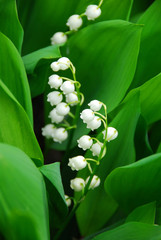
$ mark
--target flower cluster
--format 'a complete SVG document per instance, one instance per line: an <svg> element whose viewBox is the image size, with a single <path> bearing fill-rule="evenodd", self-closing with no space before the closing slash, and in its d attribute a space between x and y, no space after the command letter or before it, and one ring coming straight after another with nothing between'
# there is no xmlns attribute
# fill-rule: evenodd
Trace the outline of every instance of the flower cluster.
<svg viewBox="0 0 161 240"><path fill-rule="evenodd" d="M78 89L80 86L79 82L76 81L68 78L62 77L56 74L54 74L49 77L49 81L48 83L51 89L55 89L54 91L50 92L47 96L47 100L50 104L50 105L55 107L50 111L49 116L50 119L52 124L49 124L42 128L42 135L49 139L49 138L53 138L54 141L60 143L68 138L68 134L67 130L75 126L70 126L68 122L66 120L67 115L74 117L70 110L71 107L81 103L80 98L81 93L78 93ZM65 70L69 68L70 68L75 78L75 69L73 65L69 59L65 57L61 57L58 61L52 62L50 66L53 71ZM61 127L60 124L64 121L64 122ZM56 124L59 124L58 128Z"/></svg>
<svg viewBox="0 0 161 240"><path fill-rule="evenodd" d="M99 126L100 128L102 121L104 125L104 129L102 132L103 138L103 142L94 137L92 137L88 135L84 135L77 140L78 144L78 147L83 149L84 151L89 150L92 152L92 155L97 157L97 159L90 158L86 158L82 156L77 156L70 158L69 157L69 161L68 165L74 172L74 170L78 171L88 166L88 168L90 172L90 176L85 180L82 178L78 178L72 179L70 185L73 190L78 192L81 191L88 185L88 189L93 189L99 186L100 184L100 179L99 177L95 175L95 170L93 170L90 164L91 160L96 166L100 164L100 161L104 156L106 152L106 143L117 138L118 134L118 132L115 128L107 126L107 112L105 104L97 100L93 100L87 105L91 108L90 109L86 109L81 112L80 116L83 121L83 122L87 124L87 128L90 128L92 131L99 128ZM104 106L105 116L98 112L102 107L103 105L103 108Z"/></svg>
<svg viewBox="0 0 161 240"><path fill-rule="evenodd" d="M86 16L88 20L94 20L100 16L101 15L101 11L100 6L102 5L103 1L104 0L101 0L99 4L97 5L92 5L94 4L87 6L87 7L84 13L80 14L81 15L75 14L69 17L66 24L69 28L70 31L63 33L65 32L58 32L53 35L51 39L51 43L52 45L59 44L64 44L67 40L67 34L68 34L73 31L77 31L82 25L83 24L83 20L82 17L85 16Z"/></svg>

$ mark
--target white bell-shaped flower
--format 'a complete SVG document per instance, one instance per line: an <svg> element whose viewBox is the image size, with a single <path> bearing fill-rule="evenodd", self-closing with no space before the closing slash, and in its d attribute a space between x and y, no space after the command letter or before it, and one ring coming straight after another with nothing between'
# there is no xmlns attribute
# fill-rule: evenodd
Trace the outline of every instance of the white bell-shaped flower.
<svg viewBox="0 0 161 240"><path fill-rule="evenodd" d="M99 186L100 184L100 178L98 176L94 175L90 184L89 189L93 189ZM90 178L89 176L86 180L86 184L87 184Z"/></svg>
<svg viewBox="0 0 161 240"><path fill-rule="evenodd" d="M72 179L70 182L70 186L73 190L77 192L82 191L82 190L85 186L85 182L84 179L80 178L74 178L76 179Z"/></svg>
<svg viewBox="0 0 161 240"><path fill-rule="evenodd" d="M57 128L56 130L55 128L54 134L52 136L54 141L57 142L61 143L62 142L66 140L68 136L68 133L65 128Z"/></svg>
<svg viewBox="0 0 161 240"><path fill-rule="evenodd" d="M71 200L68 195L65 195L65 200L68 207L71 205Z"/></svg>
<svg viewBox="0 0 161 240"><path fill-rule="evenodd" d="M55 62L52 62L50 66L52 70L56 72L60 70L60 67L57 61L53 61Z"/></svg>
<svg viewBox="0 0 161 240"><path fill-rule="evenodd" d="M58 91L52 91L54 92L50 92L47 96L47 101L50 102L51 106L57 105L58 104L62 101L63 97L62 94Z"/></svg>
<svg viewBox="0 0 161 240"><path fill-rule="evenodd" d="M58 44L62 44L66 42L67 40L67 36L62 32L58 32L54 34L51 39L51 44L53 45Z"/></svg>
<svg viewBox="0 0 161 240"><path fill-rule="evenodd" d="M103 104L99 101L97 100L93 100L87 105L91 107L89 108L94 111L99 111L101 109L102 105Z"/></svg>
<svg viewBox="0 0 161 240"><path fill-rule="evenodd" d="M76 92L73 92L66 95L66 102L68 103L72 103L69 105L73 106L78 104L78 97Z"/></svg>
<svg viewBox="0 0 161 240"><path fill-rule="evenodd" d="M85 135L83 136L78 140L77 139L78 145L78 147L82 148L84 150L90 149L91 145L92 147L93 141L90 136L86 135Z"/></svg>
<svg viewBox="0 0 161 240"><path fill-rule="evenodd" d="M67 57L63 57L59 59L58 62L58 63L60 70L65 70L69 68L71 63L69 59Z"/></svg>
<svg viewBox="0 0 161 240"><path fill-rule="evenodd" d="M92 151L92 155L95 156L99 156L99 155L101 151L101 145L104 145L102 144L97 143L93 144L90 150Z"/></svg>
<svg viewBox="0 0 161 240"><path fill-rule="evenodd" d="M71 18L70 16L66 24L69 28L71 30L77 31L80 26L81 28L82 22L83 24L82 18L78 15L74 14L76 15L72 15Z"/></svg>
<svg viewBox="0 0 161 240"><path fill-rule="evenodd" d="M53 133L54 135L55 128L53 124L47 124L46 126L42 128L42 135L48 139L52 138Z"/></svg>
<svg viewBox="0 0 161 240"><path fill-rule="evenodd" d="M59 103L56 107L56 110L57 114L61 115L59 116L64 116L68 114L70 110L70 107L66 104L68 103L63 102Z"/></svg>
<svg viewBox="0 0 161 240"><path fill-rule="evenodd" d="M112 127L108 127L107 130L107 136L106 140L109 142L112 140L116 139L118 135L118 131L116 129ZM101 133L103 133L103 137L105 140L105 135L106 131L105 130Z"/></svg>
<svg viewBox="0 0 161 240"><path fill-rule="evenodd" d="M89 5L86 10L85 15L86 15L88 20L94 20L100 16L101 14L101 9L96 5Z"/></svg>
<svg viewBox="0 0 161 240"><path fill-rule="evenodd" d="M87 128L91 129L93 132L96 128L97 130L101 125L101 121L99 117L97 116L95 116L93 120L87 123Z"/></svg>
<svg viewBox="0 0 161 240"><path fill-rule="evenodd" d="M80 115L81 120L82 119L84 123L87 123L93 120L95 116L93 111L90 109L85 109L85 111L84 109Z"/></svg>
<svg viewBox="0 0 161 240"><path fill-rule="evenodd" d="M69 81L65 81L61 86L60 88L63 92L64 94L68 94L74 92L75 90L75 86L73 82Z"/></svg>
<svg viewBox="0 0 161 240"><path fill-rule="evenodd" d="M77 157L69 158L69 161L68 166L71 167L72 170L74 171L74 170L78 171L86 167L87 163L84 157L82 156L75 156Z"/></svg>
<svg viewBox="0 0 161 240"><path fill-rule="evenodd" d="M64 118L65 117L58 114L57 113L56 109L54 108L51 112L50 110L49 117L50 119L51 117L51 122L53 123L57 123L57 124L63 121Z"/></svg>
<svg viewBox="0 0 161 240"><path fill-rule="evenodd" d="M53 88L58 89L62 84L62 77L61 79L58 75L54 74L50 76L49 79L48 83L50 86L50 88Z"/></svg>

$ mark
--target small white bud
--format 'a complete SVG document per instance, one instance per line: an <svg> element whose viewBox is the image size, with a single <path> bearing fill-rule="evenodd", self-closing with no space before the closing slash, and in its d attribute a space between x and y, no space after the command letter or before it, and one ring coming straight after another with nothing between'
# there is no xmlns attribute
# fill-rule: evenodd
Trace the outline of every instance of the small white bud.
<svg viewBox="0 0 161 240"><path fill-rule="evenodd" d="M58 114L57 113L56 109L54 108L49 114L49 118L51 118L51 122L53 123L57 123L57 124L63 121L64 117L65 116L61 116Z"/></svg>
<svg viewBox="0 0 161 240"><path fill-rule="evenodd" d="M94 175L90 184L89 189L93 189L99 186L100 184L100 178L98 176ZM86 184L87 184L90 178L89 176L86 180Z"/></svg>
<svg viewBox="0 0 161 240"><path fill-rule="evenodd" d="M70 63L71 63L69 59L67 57L63 57L59 59L58 62L58 63L60 70L65 70L69 68L70 67Z"/></svg>
<svg viewBox="0 0 161 240"><path fill-rule="evenodd" d="M77 192L82 191L83 187L84 189L85 183L84 179L80 178L74 178L76 179L72 179L70 182L70 186L73 190Z"/></svg>
<svg viewBox="0 0 161 240"><path fill-rule="evenodd" d="M78 171L86 167L87 163L84 157L82 156L75 156L77 157L69 158L69 161L68 166L71 167L72 170L74 171L74 170Z"/></svg>
<svg viewBox="0 0 161 240"><path fill-rule="evenodd" d="M78 141L77 139L78 145L78 147L83 148L81 149L86 150L90 148L93 143L93 141L90 136L86 135L82 136Z"/></svg>
<svg viewBox="0 0 161 240"><path fill-rule="evenodd" d="M82 119L84 123L87 123L93 120L95 116L93 111L90 109L85 109L85 111L84 109L80 115L81 120Z"/></svg>
<svg viewBox="0 0 161 240"><path fill-rule="evenodd" d="M75 91L75 87L73 82L69 81L66 81L61 85L60 89L64 92L62 93L67 94L74 92Z"/></svg>
<svg viewBox="0 0 161 240"><path fill-rule="evenodd" d="M52 45L57 44L62 44L66 42L67 40L67 36L62 32L58 32L54 34L51 39L51 43Z"/></svg>
<svg viewBox="0 0 161 240"><path fill-rule="evenodd" d="M113 141L116 137L117 139L118 133L118 132L115 128L111 127L108 127L107 130L107 137L106 139L109 143L112 139ZM101 133L103 133L103 137L105 140L105 135L106 131L105 130Z"/></svg>
<svg viewBox="0 0 161 240"><path fill-rule="evenodd" d="M101 14L101 9L97 7L99 6L95 5L89 5L86 10L85 15L86 15L88 20L94 20L100 16Z"/></svg>
<svg viewBox="0 0 161 240"><path fill-rule="evenodd" d="M95 116L93 120L87 123L87 128L91 129L93 132L96 128L97 130L101 125L101 121L99 117L97 116Z"/></svg>
<svg viewBox="0 0 161 240"><path fill-rule="evenodd" d="M99 101L97 100L93 100L87 105L91 107L89 108L94 111L99 111L101 109L102 105L103 104Z"/></svg>
<svg viewBox="0 0 161 240"><path fill-rule="evenodd" d="M58 75L54 74L50 76L49 79L48 83L50 86L50 88L53 88L58 89L62 84L62 77L61 79Z"/></svg>
<svg viewBox="0 0 161 240"><path fill-rule="evenodd" d="M66 130L64 129L66 128L57 128L56 130L55 128L54 134L52 136L54 141L57 142L61 143L62 142L66 140L68 136L68 134Z"/></svg>
<svg viewBox="0 0 161 240"><path fill-rule="evenodd" d="M73 92L66 95L66 101L67 103L71 103L71 102L73 103L69 105L73 106L78 104L78 97L76 92Z"/></svg>
<svg viewBox="0 0 161 240"><path fill-rule="evenodd" d="M64 102L62 102L56 106L56 110L57 114L61 115L59 116L64 116L68 114L70 110L70 107Z"/></svg>
<svg viewBox="0 0 161 240"><path fill-rule="evenodd" d="M96 144L93 144L90 150L92 151L92 155L95 156L99 156L99 155L101 151L101 145L104 145L102 144L100 145L99 143L94 143Z"/></svg>
<svg viewBox="0 0 161 240"><path fill-rule="evenodd" d="M60 67L57 61L53 62L52 62L50 66L52 70L56 72L60 70Z"/></svg>
<svg viewBox="0 0 161 240"><path fill-rule="evenodd" d="M52 91L54 92L50 92L47 96L47 101L50 102L51 106L59 104L62 100L63 98L62 94L58 91Z"/></svg>
<svg viewBox="0 0 161 240"><path fill-rule="evenodd" d="M48 139L52 138L53 133L54 135L55 128L53 124L47 124L46 126L42 128L42 135L46 137Z"/></svg>
<svg viewBox="0 0 161 240"><path fill-rule="evenodd" d="M68 207L71 205L71 200L68 195L65 195L65 200Z"/></svg>
<svg viewBox="0 0 161 240"><path fill-rule="evenodd" d="M83 24L82 18L78 15L73 15L70 17L69 18L66 24L69 28L71 30L77 31L80 26L81 28L82 22Z"/></svg>

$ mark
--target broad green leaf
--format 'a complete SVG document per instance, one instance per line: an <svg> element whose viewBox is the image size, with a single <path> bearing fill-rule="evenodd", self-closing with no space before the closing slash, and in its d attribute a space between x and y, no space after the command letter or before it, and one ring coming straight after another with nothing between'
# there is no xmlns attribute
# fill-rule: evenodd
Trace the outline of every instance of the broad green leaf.
<svg viewBox="0 0 161 240"><path fill-rule="evenodd" d="M76 67L77 71L77 80L81 82L82 85L81 90L85 96L86 103L93 99L98 99L106 104L109 112L117 106L124 96L133 78L135 71L140 41L140 36L142 28L141 26L118 20L115 21L106 21L94 24L83 29L69 39L67 47L68 56Z"/></svg>
<svg viewBox="0 0 161 240"><path fill-rule="evenodd" d="M141 112L147 123L148 124L154 123L155 122L161 119L161 111L158 111L159 107L160 109L161 101L161 93L160 95L161 89L161 73L159 74L145 83L139 87L135 89L132 90L127 96L124 101L125 101L129 98L128 97L137 92L140 92L140 96Z"/></svg>
<svg viewBox="0 0 161 240"><path fill-rule="evenodd" d="M157 153L160 153L161 151L161 144L160 142L158 149L157 148Z"/></svg>
<svg viewBox="0 0 161 240"><path fill-rule="evenodd" d="M18 18L17 13L16 1L14 0L0 0L0 14L1 18L0 23L0 31L8 37L14 44L18 50L20 53L23 39L23 30Z"/></svg>
<svg viewBox="0 0 161 240"><path fill-rule="evenodd" d="M93 240L116 240L120 239L127 240L155 240L160 240L161 236L161 227L142 223L132 222L131 223L127 223L120 226L114 229L103 233L93 238Z"/></svg>
<svg viewBox="0 0 161 240"><path fill-rule="evenodd" d="M159 150L157 150L159 147L159 145L161 141L161 133L160 135L161 129L161 120L159 120L149 127L148 136L149 134L149 140L151 147L152 148L154 153L155 153Z"/></svg>
<svg viewBox="0 0 161 240"><path fill-rule="evenodd" d="M154 201L160 201L161 195L160 189L161 179L160 171L161 169L161 154L154 154L135 163L122 167L116 169L110 173L106 180L105 184L105 188L108 193L113 196L113 197L123 209L127 212L132 210L138 206Z"/></svg>
<svg viewBox="0 0 161 240"><path fill-rule="evenodd" d="M144 24L144 26L141 39L140 50L139 54L137 67L135 75L131 88L139 86L145 82L149 79L160 73L161 67L161 55L157 53L161 52L161 23L160 19L161 13L161 0L156 0L145 12L140 19L139 18L138 24Z"/></svg>
<svg viewBox="0 0 161 240"><path fill-rule="evenodd" d="M63 217L64 218L66 216L67 212L67 207L64 195L64 191L61 178L60 169L60 163L56 162L57 163L47 164L49 165L44 165L41 167L40 168L41 173L43 174L46 181L46 186L48 193L48 194L50 201L52 204L55 211L54 212L55 218L57 218L57 220L55 224L59 224L57 223L58 219L60 225Z"/></svg>
<svg viewBox="0 0 161 240"><path fill-rule="evenodd" d="M141 0L134 0L133 3L133 4L130 17L130 21L135 22L137 22L140 17L150 5L151 3L152 5L153 0L139 1Z"/></svg>
<svg viewBox="0 0 161 240"><path fill-rule="evenodd" d="M50 59L57 58L61 56L60 53L58 46L54 45L55 46L49 46L45 48L41 49L38 50L27 55L23 57L23 61L27 72L29 74L33 73L34 70L36 66L42 58L43 59Z"/></svg>
<svg viewBox="0 0 161 240"><path fill-rule="evenodd" d="M104 1L101 7L101 11L102 11L101 15L98 19L97 21L102 21L106 20L119 19L128 20L130 14L133 1L134 0L122 0L121 2L118 0L108 0ZM93 4L99 4L94 0L80 0L78 6L76 10L76 13L80 13L79 14L84 12L88 5Z"/></svg>
<svg viewBox="0 0 161 240"><path fill-rule="evenodd" d="M0 142L8 143L9 144L17 147L24 151L30 157L35 159L37 165L42 165L43 160L43 156L35 136L30 122L26 113L22 107L15 98L6 86L0 80L0 127L1 125L0 132ZM13 161L15 160L14 158Z"/></svg>
<svg viewBox="0 0 161 240"><path fill-rule="evenodd" d="M110 142L107 146L107 153L100 165L96 174L100 177L101 181L101 185L93 191L90 191L87 195L86 199L82 203L79 208L77 212L77 218L80 229L82 235L86 235L98 230L106 223L116 210L117 205L109 195L106 196L104 189L104 181L106 177L114 168L134 162L135 160L134 136L135 130L139 116L140 111L139 106L139 95L137 94L131 97L128 102L127 102L120 107L120 110L114 119L110 124L110 126L115 127L119 132L118 138ZM86 169L78 174L79 177L82 176L86 179L90 172ZM90 210L90 214L85 214Z"/></svg>
<svg viewBox="0 0 161 240"><path fill-rule="evenodd" d="M154 202L150 203L149 203L138 207L131 212L128 216L126 220L126 222L141 222L145 223L154 224L155 220L156 207L156 203Z"/></svg>
<svg viewBox="0 0 161 240"><path fill-rule="evenodd" d="M35 233L38 236L36 240L49 240L48 217L48 210L47 205L46 192L44 183L43 178L41 174L32 161L26 154L17 148L6 144L0 144L0 226L2 233L6 236L8 240L21 240L26 238L22 237L24 232L31 230L31 235L35 229ZM17 236L18 227L17 224L21 225L20 226L20 232ZM22 226L20 214L22 216L22 221L27 223ZM29 239L33 239L28 231ZM30 228L32 223L34 228L34 229ZM28 218L25 220L23 216ZM19 220L17 219L19 216ZM31 218L31 225L30 223Z"/></svg>
<svg viewBox="0 0 161 240"><path fill-rule="evenodd" d="M25 110L27 113L32 124L32 108L30 92L27 78L24 66L21 58L17 50L13 44L6 36L1 33L0 34L0 51L1 55L0 62L0 77L2 80L6 85Z"/></svg>

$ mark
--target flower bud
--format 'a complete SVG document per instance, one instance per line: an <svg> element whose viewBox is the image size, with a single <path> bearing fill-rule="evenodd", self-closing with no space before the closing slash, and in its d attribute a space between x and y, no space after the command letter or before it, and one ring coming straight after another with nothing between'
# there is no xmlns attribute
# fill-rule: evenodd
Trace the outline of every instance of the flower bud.
<svg viewBox="0 0 161 240"><path fill-rule="evenodd" d="M64 102L59 103L56 107L56 110L57 114L61 115L59 116L64 116L68 114L70 110L70 107Z"/></svg>
<svg viewBox="0 0 161 240"><path fill-rule="evenodd" d="M106 139L109 143L112 139L113 141L116 137L117 139L118 133L118 132L115 128L111 127L108 127L107 130L107 137ZM105 135L106 131L105 130L101 133L103 133L103 137L105 140Z"/></svg>
<svg viewBox="0 0 161 240"><path fill-rule="evenodd" d="M66 102L68 103L72 103L69 105L73 106L78 104L78 97L76 92L73 92L66 95Z"/></svg>
<svg viewBox="0 0 161 240"><path fill-rule="evenodd" d="M95 116L93 111L90 109L85 109L85 111L84 109L80 115L81 120L82 119L84 123L87 123L93 120Z"/></svg>
<svg viewBox="0 0 161 240"><path fill-rule="evenodd" d="M46 126L42 128L42 135L46 137L48 139L52 138L53 133L54 135L55 128L53 124L47 124Z"/></svg>
<svg viewBox="0 0 161 240"><path fill-rule="evenodd" d="M93 144L90 150L92 151L92 155L95 156L99 156L99 155L101 151L101 145L104 145L102 144L100 145L99 143L94 143L96 144Z"/></svg>
<svg viewBox="0 0 161 240"><path fill-rule="evenodd" d="M82 18L78 15L73 15L70 17L69 18L66 24L69 28L71 30L77 31L80 26L81 28L82 22L83 24Z"/></svg>
<svg viewBox="0 0 161 240"><path fill-rule="evenodd" d="M70 186L73 190L77 192L82 191L82 190L85 186L85 182L84 179L80 178L74 178L76 179L72 179L70 182Z"/></svg>
<svg viewBox="0 0 161 240"><path fill-rule="evenodd" d="M62 84L62 77L61 79L58 75L54 74L50 76L49 79L48 83L50 86L50 88L53 88L58 89Z"/></svg>
<svg viewBox="0 0 161 240"><path fill-rule="evenodd" d="M74 170L78 171L86 167L87 163L84 157L82 156L75 156L77 157L69 158L69 161L68 166L71 167L72 170Z"/></svg>
<svg viewBox="0 0 161 240"><path fill-rule="evenodd" d="M49 118L51 118L51 122L53 123L57 123L57 124L63 121L64 117L65 116L61 116L58 114L57 113L56 109L54 108L49 114Z"/></svg>
<svg viewBox="0 0 161 240"><path fill-rule="evenodd" d="M87 128L91 129L93 132L96 128L97 130L101 125L101 121L99 117L97 116L95 116L93 120L87 123Z"/></svg>
<svg viewBox="0 0 161 240"><path fill-rule="evenodd" d="M70 67L70 63L71 63L69 59L67 57L63 57L59 59L58 62L60 70L65 70L69 68Z"/></svg>
<svg viewBox="0 0 161 240"><path fill-rule="evenodd" d="M97 7L99 6L95 5L89 5L86 10L85 15L86 15L88 20L94 20L100 16L101 14L101 9Z"/></svg>
<svg viewBox="0 0 161 240"><path fill-rule="evenodd" d="M94 175L90 184L89 189L93 189L99 186L100 184L100 178L98 176ZM87 184L90 178L89 176L86 180L86 184Z"/></svg>
<svg viewBox="0 0 161 240"><path fill-rule="evenodd" d="M67 94L74 92L75 91L75 87L73 82L69 81L66 81L61 85L60 89L64 92L62 93Z"/></svg>
<svg viewBox="0 0 161 240"><path fill-rule="evenodd" d="M58 44L62 44L66 42L67 40L67 36L62 32L58 32L54 34L51 39L51 44L53 45Z"/></svg>
<svg viewBox="0 0 161 240"><path fill-rule="evenodd" d="M65 200L68 207L71 205L71 200L68 195L65 195Z"/></svg>
<svg viewBox="0 0 161 240"><path fill-rule="evenodd" d="M90 148L93 143L93 141L90 136L86 135L82 136L78 141L77 139L78 145L78 147L83 148L81 149L86 150Z"/></svg>
<svg viewBox="0 0 161 240"><path fill-rule="evenodd" d="M101 109L102 105L103 104L99 101L97 100L93 100L87 105L91 107L89 108L94 111L99 111Z"/></svg>
<svg viewBox="0 0 161 240"><path fill-rule="evenodd" d="M68 136L68 134L65 128L57 128L56 130L55 128L54 134L52 136L54 141L57 142L61 143L62 142L66 140Z"/></svg>
<svg viewBox="0 0 161 240"><path fill-rule="evenodd" d="M54 91L50 93L47 95L47 101L50 102L51 106L59 104L62 100L63 99L62 94L58 91Z"/></svg>
<svg viewBox="0 0 161 240"><path fill-rule="evenodd" d="M60 70L60 67L57 61L53 62L52 62L50 66L52 70L56 72Z"/></svg>

